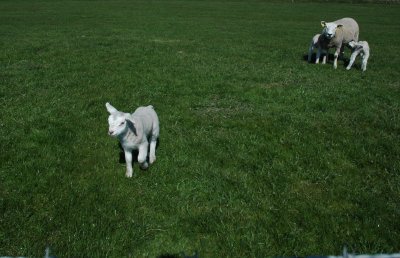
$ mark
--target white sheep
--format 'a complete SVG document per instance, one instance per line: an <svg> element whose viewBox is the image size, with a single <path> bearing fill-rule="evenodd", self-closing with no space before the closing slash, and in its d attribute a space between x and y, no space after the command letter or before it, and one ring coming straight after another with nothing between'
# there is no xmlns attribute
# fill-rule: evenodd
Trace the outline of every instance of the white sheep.
<svg viewBox="0 0 400 258"><path fill-rule="evenodd" d="M310 43L308 54L308 62L311 62L311 60L314 49L318 49L319 47L319 43L321 35L322 34L315 34ZM322 63L325 64L327 60L328 56L328 51L327 51L323 49L325 56L324 54Z"/></svg>
<svg viewBox="0 0 400 258"><path fill-rule="evenodd" d="M349 64L348 65L345 69L350 70L357 56L359 53L362 58L362 63L361 68L363 72L366 70L368 59L370 55L370 50L369 45L367 41L360 41L358 42L352 41L348 44L353 50L352 55L351 55Z"/></svg>
<svg viewBox="0 0 400 258"><path fill-rule="evenodd" d="M108 119L109 127L109 135L118 138L124 151L127 169L126 170L126 177L132 177L133 172L132 165L132 150L139 150L138 159L138 163L142 169L147 169L148 167L147 157L150 144L150 150L149 163L152 164L156 159L155 151L158 137L159 137L159 122L158 117L153 107L154 106L141 107L137 108L132 114L119 111L110 104L106 102L106 107L110 115Z"/></svg>
<svg viewBox="0 0 400 258"><path fill-rule="evenodd" d="M323 37L320 37L319 45L316 62L317 63L319 62L319 58L321 54L324 49L335 48L336 50L334 54L334 63L333 65L336 70L337 66L337 60L340 53L343 53L345 45L352 41L358 41L359 33L359 27L357 23L354 19L350 18L344 18L333 22L329 22L321 21L321 25L323 29L322 33Z"/></svg>

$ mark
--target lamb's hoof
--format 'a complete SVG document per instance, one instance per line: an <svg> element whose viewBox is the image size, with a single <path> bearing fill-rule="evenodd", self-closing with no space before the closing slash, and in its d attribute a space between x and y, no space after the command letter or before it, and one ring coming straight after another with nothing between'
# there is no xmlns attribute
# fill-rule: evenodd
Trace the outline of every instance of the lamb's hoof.
<svg viewBox="0 0 400 258"><path fill-rule="evenodd" d="M155 157L150 157L149 162L151 164L152 164L156 161L156 157L154 156Z"/></svg>
<svg viewBox="0 0 400 258"><path fill-rule="evenodd" d="M132 178L133 174L131 173L127 173L124 175L128 178Z"/></svg>
<svg viewBox="0 0 400 258"><path fill-rule="evenodd" d="M149 166L147 162L142 163L140 164L140 168L143 170L147 170Z"/></svg>
<svg viewBox="0 0 400 258"><path fill-rule="evenodd" d="M346 67L346 70L350 70L351 68L350 67Z"/></svg>

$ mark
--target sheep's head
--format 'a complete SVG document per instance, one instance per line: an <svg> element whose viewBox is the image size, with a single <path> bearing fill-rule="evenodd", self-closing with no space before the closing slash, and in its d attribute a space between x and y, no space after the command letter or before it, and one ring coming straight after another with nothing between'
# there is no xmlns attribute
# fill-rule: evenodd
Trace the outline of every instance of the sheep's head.
<svg viewBox="0 0 400 258"><path fill-rule="evenodd" d="M323 28L322 34L328 39L332 39L335 35L336 33L336 29L341 27L344 25L334 23L332 22L328 23L324 21L321 21L321 25Z"/></svg>
<svg viewBox="0 0 400 258"><path fill-rule="evenodd" d="M106 106L107 110L110 114L108 118L109 128L108 134L111 136L116 137L126 131L127 129L128 120L126 118L126 114L122 112L119 111L110 104L107 101Z"/></svg>

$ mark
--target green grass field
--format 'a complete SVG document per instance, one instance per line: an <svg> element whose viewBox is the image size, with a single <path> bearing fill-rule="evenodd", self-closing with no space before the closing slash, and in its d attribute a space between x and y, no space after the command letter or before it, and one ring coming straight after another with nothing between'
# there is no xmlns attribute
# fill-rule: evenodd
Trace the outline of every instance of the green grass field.
<svg viewBox="0 0 400 258"><path fill-rule="evenodd" d="M0 4L0 209L0 255L42 257L47 245L57 257L157 257L161 255L198 252L200 257L261 257L281 255L339 255L343 246L356 253L400 252L400 49L400 5L375 4L270 2L266 1L164 1L160 0L106 1L20 1L2 0ZM134 165L135 178L125 179L125 165L119 161L120 150L116 139L108 137L106 101L123 111L133 111L137 106L152 104L160 117L161 131L156 163L144 172ZM345 63L350 55L348 50L335 71L331 65L308 64L304 59L312 36L321 31L320 20L330 21L349 16L355 18L360 26L360 39L369 41L371 52L367 72L361 73L359 58L351 71L345 71Z"/></svg>

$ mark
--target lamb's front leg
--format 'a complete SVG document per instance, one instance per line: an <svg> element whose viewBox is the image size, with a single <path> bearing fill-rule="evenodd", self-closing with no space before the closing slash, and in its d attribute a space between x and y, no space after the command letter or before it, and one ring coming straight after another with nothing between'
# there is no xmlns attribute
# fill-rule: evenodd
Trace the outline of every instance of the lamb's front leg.
<svg viewBox="0 0 400 258"><path fill-rule="evenodd" d="M124 150L126 165L126 177L130 178L130 176L131 178L133 174L132 161L132 152L128 150Z"/></svg>
<svg viewBox="0 0 400 258"><path fill-rule="evenodd" d="M358 51L353 51L352 55L351 53L350 61L347 67L345 68L348 70L350 70L355 60L358 53Z"/></svg>
<svg viewBox="0 0 400 258"><path fill-rule="evenodd" d="M148 167L147 157L148 149L148 142L144 143L142 143L139 147L138 162L141 168L143 169L147 169Z"/></svg>

